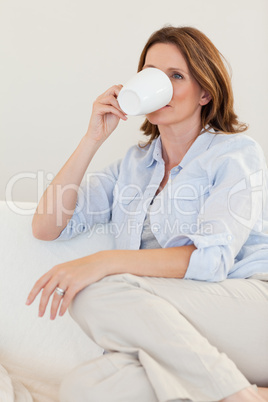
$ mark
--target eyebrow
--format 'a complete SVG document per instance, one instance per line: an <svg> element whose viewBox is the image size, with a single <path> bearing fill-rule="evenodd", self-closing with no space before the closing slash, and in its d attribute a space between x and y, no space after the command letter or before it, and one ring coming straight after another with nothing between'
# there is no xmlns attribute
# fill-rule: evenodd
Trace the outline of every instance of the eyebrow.
<svg viewBox="0 0 268 402"><path fill-rule="evenodd" d="M166 70L171 71L177 71L181 72L185 74L190 74L188 73L182 69L178 67L170 67ZM151 67L152 68L158 68L155 66L150 64L146 64L142 67L145 68L145 67L147 68Z"/></svg>

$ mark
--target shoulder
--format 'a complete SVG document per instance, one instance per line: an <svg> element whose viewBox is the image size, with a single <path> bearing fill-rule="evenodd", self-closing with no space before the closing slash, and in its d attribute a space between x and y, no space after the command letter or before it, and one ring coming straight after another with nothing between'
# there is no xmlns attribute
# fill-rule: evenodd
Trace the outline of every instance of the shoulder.
<svg viewBox="0 0 268 402"><path fill-rule="evenodd" d="M232 146L237 147L253 147L257 149L261 149L261 148L257 141L248 135L243 133L237 134L215 133L215 134L214 138L212 142L212 146L220 145L221 144L227 147L228 148Z"/></svg>
<svg viewBox="0 0 268 402"><path fill-rule="evenodd" d="M207 163L207 168L213 181L217 178L227 178L230 182L242 177L250 177L251 174L259 171L266 172L267 170L266 162L263 150L256 140L249 136L244 134L216 134L208 151L206 159Z"/></svg>
<svg viewBox="0 0 268 402"><path fill-rule="evenodd" d="M211 144L210 149L215 158L222 157L229 157L240 158L244 159L250 157L254 158L254 156L260 159L264 162L265 160L264 153L261 147L258 142L247 134L230 134L216 133Z"/></svg>

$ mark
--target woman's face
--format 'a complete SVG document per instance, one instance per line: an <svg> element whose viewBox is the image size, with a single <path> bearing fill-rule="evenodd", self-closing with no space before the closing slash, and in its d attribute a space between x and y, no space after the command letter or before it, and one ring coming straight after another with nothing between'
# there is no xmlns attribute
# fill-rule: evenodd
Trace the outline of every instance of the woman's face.
<svg viewBox="0 0 268 402"><path fill-rule="evenodd" d="M181 123L186 124L189 122L190 126L193 124L200 124L201 117L201 106L209 102L210 98L190 73L185 59L179 49L174 44L158 43L149 48L147 53L143 69L150 67L154 67L159 69L166 73L170 79L173 87L173 96L168 105L156 111L151 113L146 116L151 123L160 126L162 125L167 126L176 125Z"/></svg>

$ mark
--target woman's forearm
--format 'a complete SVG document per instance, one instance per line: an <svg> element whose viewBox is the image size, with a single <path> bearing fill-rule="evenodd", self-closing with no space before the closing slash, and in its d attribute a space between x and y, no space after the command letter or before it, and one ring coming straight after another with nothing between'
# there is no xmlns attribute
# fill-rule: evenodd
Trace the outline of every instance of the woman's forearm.
<svg viewBox="0 0 268 402"><path fill-rule="evenodd" d="M87 168L93 157L98 149L102 144L116 128L120 119L127 120L126 116L120 108L116 99L123 85L115 85L99 96L93 104L92 112L87 132L74 152L54 179L45 192L40 201L33 219L32 227L34 236L43 240L52 240L58 237L60 233L66 226L74 211L76 203L78 190Z"/></svg>
<svg viewBox="0 0 268 402"><path fill-rule="evenodd" d="M61 307L60 304L61 298L54 296L51 306L51 318L54 319L60 307L60 314L64 314L72 300L79 291L109 275L128 273L139 276L145 276L171 278L183 278L187 270L192 252L197 248L193 245L161 249L131 250L105 250L71 261L60 264L55 266L37 281L29 294L26 304L31 304L39 293L43 290L40 301L39 312L40 317L44 315L49 299L54 292L57 286L64 290L64 295Z"/></svg>
<svg viewBox="0 0 268 402"><path fill-rule="evenodd" d="M68 221L72 216L75 208L78 190L81 182L88 166L100 145L85 136L84 136L76 149L48 187L44 193L38 205L32 224L33 235L37 238L44 240L52 240L58 237L60 233L65 227Z"/></svg>
<svg viewBox="0 0 268 402"><path fill-rule="evenodd" d="M193 245L188 245L186 246L168 248L154 249L132 250L109 250L101 252L104 256L104 261L109 262L104 268L105 270L106 276L116 274L128 273L140 276L148 276L172 278L183 278L187 270L190 260L192 252L197 248Z"/></svg>

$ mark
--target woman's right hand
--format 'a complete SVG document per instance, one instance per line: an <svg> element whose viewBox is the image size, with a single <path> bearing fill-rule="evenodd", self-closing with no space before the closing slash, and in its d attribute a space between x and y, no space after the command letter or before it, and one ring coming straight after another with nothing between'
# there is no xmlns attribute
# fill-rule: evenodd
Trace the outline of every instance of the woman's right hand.
<svg viewBox="0 0 268 402"><path fill-rule="evenodd" d="M127 120L126 114L122 110L118 104L117 97L119 93L122 88L122 85L115 85L109 89L97 98L93 104L92 113L87 131L86 136L97 142L101 143L105 141L118 125L120 119Z"/></svg>

